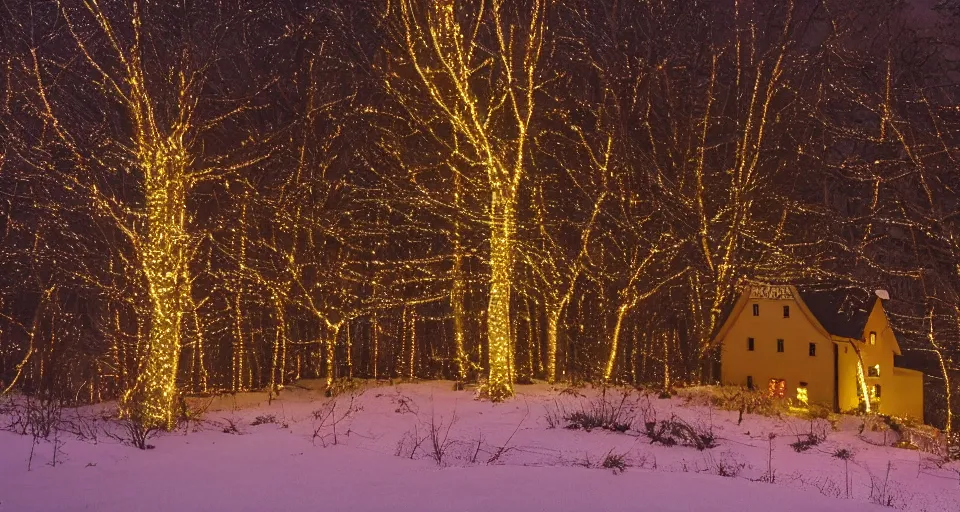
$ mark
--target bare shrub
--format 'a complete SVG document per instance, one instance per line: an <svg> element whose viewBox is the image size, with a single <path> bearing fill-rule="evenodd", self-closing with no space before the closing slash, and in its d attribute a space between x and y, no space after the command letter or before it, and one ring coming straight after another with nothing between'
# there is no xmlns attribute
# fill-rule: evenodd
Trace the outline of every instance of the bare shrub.
<svg viewBox="0 0 960 512"><path fill-rule="evenodd" d="M709 465L708 470L714 474L719 476L732 478L737 477L746 466L746 463L738 461L732 454L724 454L721 458L715 459L708 451L707 462Z"/></svg>
<svg viewBox="0 0 960 512"><path fill-rule="evenodd" d="M154 449L154 445L147 442L158 433L160 429L145 426L144 422L138 420L137 418L128 416L121 419L116 423L120 428L119 432L107 429L103 431L107 436L123 444L143 450Z"/></svg>
<svg viewBox="0 0 960 512"><path fill-rule="evenodd" d="M819 445L827 439L827 432L829 423L824 420L818 420L812 419L810 423L809 431L801 434L797 434L797 440L789 445L798 453L805 452L811 448Z"/></svg>
<svg viewBox="0 0 960 512"><path fill-rule="evenodd" d="M28 471L32 469L32 462L36 448L42 442L51 442L53 449L51 465L59 464L59 456L62 445L60 435L64 404L60 398L45 395L37 396L26 395L13 397L5 401L3 406L4 412L8 417L7 423L1 429L25 436L30 436L32 440L31 448L28 460Z"/></svg>
<svg viewBox="0 0 960 512"><path fill-rule="evenodd" d="M608 390L604 389L601 396L588 402L586 406L581 402L580 409L563 415L567 424L565 428L577 430L581 429L588 432L594 429L601 429L624 433L631 428L633 409L628 403L632 391L623 391L618 399L610 400L607 395Z"/></svg>
<svg viewBox="0 0 960 512"><path fill-rule="evenodd" d="M222 419L227 423L222 427L222 432L226 434L231 434L240 435L241 433L237 426L236 422L234 420L226 418Z"/></svg>
<svg viewBox="0 0 960 512"><path fill-rule="evenodd" d="M196 432L202 430L202 426L204 421L204 417L212 404L215 397L208 397L204 400L192 399L189 403L186 397L181 396L180 401L180 406L177 421L178 428L183 428L185 434L191 431Z"/></svg>
<svg viewBox="0 0 960 512"><path fill-rule="evenodd" d="M564 418L566 414L564 407L556 399L553 404L549 404L545 406L545 415L544 417L547 424L548 428L552 429L564 426Z"/></svg>
<svg viewBox="0 0 960 512"><path fill-rule="evenodd" d="M318 440L323 447L339 444L339 436L342 431L341 424L362 409L356 403L357 395L350 395L348 403L344 405L340 403L338 398L334 398L325 403L321 408L313 411L313 432L312 441L315 445ZM349 435L349 429L345 434Z"/></svg>
<svg viewBox="0 0 960 512"><path fill-rule="evenodd" d="M848 448L838 448L833 452L832 456L837 459L844 461L845 475L845 487L846 497L849 498L851 493L851 482L849 470L849 463L853 458L853 454Z"/></svg>
<svg viewBox="0 0 960 512"><path fill-rule="evenodd" d="M419 423L416 423L412 430L405 432L398 442L395 454L397 456L411 459L415 459L418 452L430 436L429 431L422 431L419 427Z"/></svg>
<svg viewBox="0 0 960 512"><path fill-rule="evenodd" d="M416 415L419 413L419 409L416 403L409 397L403 395L398 391L395 397L391 400L398 405L394 411L399 414L412 414Z"/></svg>
<svg viewBox="0 0 960 512"><path fill-rule="evenodd" d="M157 433L157 429L147 427L141 422L128 419L122 422L128 436L127 438L132 446L142 450L153 449L154 445L146 443Z"/></svg>
<svg viewBox="0 0 960 512"><path fill-rule="evenodd" d="M623 473L628 466L625 458L625 454L619 454L615 453L611 450L605 457L601 465L604 468L613 470L613 474Z"/></svg>
<svg viewBox="0 0 960 512"><path fill-rule="evenodd" d="M868 470L870 478L870 501L879 505L892 508L902 506L903 500L900 492L890 480L891 463L888 461L885 474L882 480L878 477L876 477Z"/></svg>
<svg viewBox="0 0 960 512"><path fill-rule="evenodd" d="M673 446L677 445L693 447L700 451L716 447L716 438L712 430L692 425L674 415L670 419L657 421L645 421L645 433L650 440L651 444L658 443L664 446Z"/></svg>
<svg viewBox="0 0 960 512"><path fill-rule="evenodd" d="M439 467L443 465L448 451L453 442L450 436L450 431L457 421L457 416L455 410L452 416L446 423L441 416L438 420L435 415L431 417L428 434L428 438L430 442L430 455Z"/></svg>
<svg viewBox="0 0 960 512"><path fill-rule="evenodd" d="M503 443L495 448L487 462L487 464L493 464L499 462L504 455L514 449L511 445L512 440L525 421L529 414L529 409L527 412L517 425L514 430Z"/></svg>
<svg viewBox="0 0 960 512"><path fill-rule="evenodd" d="M272 415L258 415L251 424L251 426L257 426L267 424L276 424L277 422L276 416L271 414Z"/></svg>

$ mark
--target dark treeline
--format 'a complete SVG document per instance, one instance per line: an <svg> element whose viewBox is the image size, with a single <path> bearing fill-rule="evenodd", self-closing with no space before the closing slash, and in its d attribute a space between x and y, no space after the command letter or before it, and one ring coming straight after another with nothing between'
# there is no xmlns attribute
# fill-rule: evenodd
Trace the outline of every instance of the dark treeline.
<svg viewBox="0 0 960 512"><path fill-rule="evenodd" d="M745 280L818 284L866 293L887 288L906 363L927 373L928 421L948 426L960 401L960 38L960 3L913 6L894 1L624 0L411 0L163 2L128 0L19 0L0 3L0 390L49 394L77 402L119 399L126 412L153 426L171 425L179 394L279 388L300 378L444 378L483 383L485 394L498 401L529 380L706 384L715 380L716 349L709 340Z"/></svg>

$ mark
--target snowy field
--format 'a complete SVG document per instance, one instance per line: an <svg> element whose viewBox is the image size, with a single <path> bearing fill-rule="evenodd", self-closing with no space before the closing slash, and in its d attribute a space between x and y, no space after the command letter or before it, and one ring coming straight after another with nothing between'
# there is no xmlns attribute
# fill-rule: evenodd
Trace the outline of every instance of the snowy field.
<svg viewBox="0 0 960 512"><path fill-rule="evenodd" d="M873 444L878 433L858 433L861 420L845 417L821 444L799 454L789 445L826 420L781 419L747 415L738 427L736 413L633 392L624 399L620 390L607 390L606 397L634 427L624 433L551 428L551 419L596 405L600 391L586 388L574 394L545 385L519 386L517 399L500 405L473 399L471 391L454 392L449 381L417 384L370 386L330 399L311 389L288 388L273 402L259 392L194 401L192 405L205 410L202 417L177 431L150 438L151 450L138 450L125 444L117 423L98 420L95 408L64 411L64 419L83 415L89 439L61 432L59 442L41 441L34 447L32 437L0 431L0 512L97 510L102 511L407 511L735 511L774 510L780 512L891 510L877 502L912 511L960 511L960 466L937 464L932 455ZM677 417L701 431L715 433L717 446L701 451L691 447L654 444L637 430L654 416L659 420ZM846 462L834 456L842 448L853 456ZM56 445L57 465L51 465Z"/></svg>

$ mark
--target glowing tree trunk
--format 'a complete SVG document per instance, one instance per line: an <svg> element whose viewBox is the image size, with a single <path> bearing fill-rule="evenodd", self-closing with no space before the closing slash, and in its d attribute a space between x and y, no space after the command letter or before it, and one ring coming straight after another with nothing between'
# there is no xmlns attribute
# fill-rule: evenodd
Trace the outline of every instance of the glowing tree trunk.
<svg viewBox="0 0 960 512"><path fill-rule="evenodd" d="M547 380L552 383L556 381L556 368L557 346L559 331L560 309L548 310L547 317L547 353L546 357L547 361Z"/></svg>
<svg viewBox="0 0 960 512"><path fill-rule="evenodd" d="M622 304L618 309L617 317L613 333L609 357L604 372L604 380L607 381L611 378L613 371L619 344L620 335L624 319L631 308L631 304Z"/></svg>
<svg viewBox="0 0 960 512"><path fill-rule="evenodd" d="M458 382L465 382L467 378L468 359L465 350L466 311L465 305L466 285L463 267L464 253L462 242L462 231L461 222L455 218L453 222L453 257L452 284L450 294L450 302L453 319ZM454 178L454 206L459 211L462 207L462 186L460 174L456 169L452 169Z"/></svg>
<svg viewBox="0 0 960 512"><path fill-rule="evenodd" d="M378 380L379 339L379 326L378 315L375 310L372 315L370 330L371 328L371 355L372 375L374 380Z"/></svg>
<svg viewBox="0 0 960 512"><path fill-rule="evenodd" d="M190 302L190 288L187 263L186 247L188 238L185 228L186 206L186 184L182 173L183 151L172 150L169 154L160 153L155 156L156 163L146 168L146 184L147 235L143 240L142 262L149 292L150 321L148 353L133 391L130 412L133 418L148 427L169 429L174 426L175 418L174 414L177 391L176 381L181 345L181 322Z"/></svg>
<svg viewBox="0 0 960 512"><path fill-rule="evenodd" d="M513 339L511 329L511 289L513 281L513 265L515 205L512 194L494 190L492 203L493 221L491 222L490 289L488 312L489 373L487 394L491 400L498 401L513 396L512 368L510 364L513 347Z"/></svg>
<svg viewBox="0 0 960 512"><path fill-rule="evenodd" d="M335 352L336 344L342 324L342 322L336 322L338 323L328 325L328 327L332 332L330 339L325 343L323 360L325 369L325 382L328 390L330 389L334 380L335 366Z"/></svg>

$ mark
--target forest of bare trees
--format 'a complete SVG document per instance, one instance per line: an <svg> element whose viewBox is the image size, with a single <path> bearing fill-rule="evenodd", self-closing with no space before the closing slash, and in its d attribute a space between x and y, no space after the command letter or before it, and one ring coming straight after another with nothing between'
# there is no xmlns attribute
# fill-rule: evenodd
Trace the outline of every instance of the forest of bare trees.
<svg viewBox="0 0 960 512"><path fill-rule="evenodd" d="M390 0L272 1L17 0L0 2L0 392L25 391L81 403L117 399L124 413L150 427L171 427L184 394L280 389L297 379L442 378L477 384L490 400L510 399L516 385L534 380L662 385L714 383L717 349L709 340L745 280L819 285L868 292L886 288L907 365L926 372L927 421L945 428L960 423L960 167L960 2L761 0Z"/></svg>

